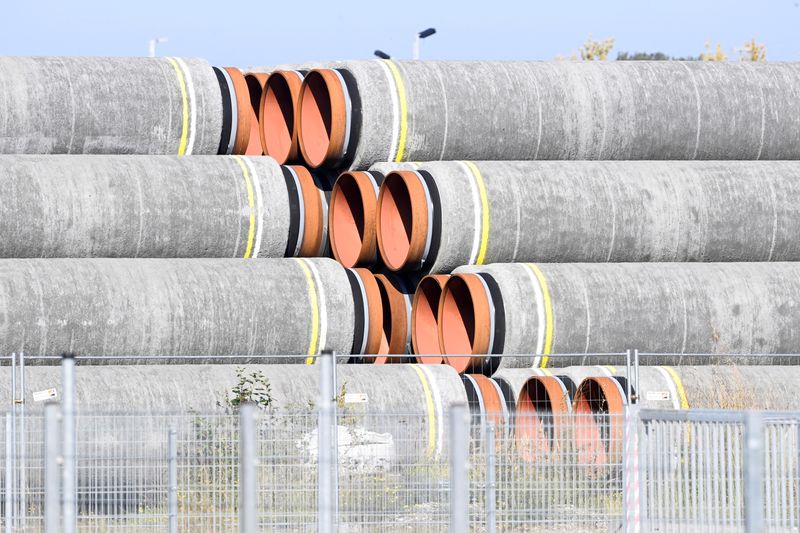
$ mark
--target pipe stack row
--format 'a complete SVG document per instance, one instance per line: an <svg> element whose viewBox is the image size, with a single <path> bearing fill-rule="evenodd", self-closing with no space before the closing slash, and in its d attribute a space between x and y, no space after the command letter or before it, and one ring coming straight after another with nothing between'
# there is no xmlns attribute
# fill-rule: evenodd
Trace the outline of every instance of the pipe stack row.
<svg viewBox="0 0 800 533"><path fill-rule="evenodd" d="M567 366L571 360L557 355L620 352L632 347L651 352L753 355L748 364L776 363L768 354L800 354L798 255L800 152L800 63L718 64L699 62L407 62L387 60L311 64L252 73L181 58L0 58L0 111L0 154L0 180L7 199L1 207L2 351L46 356L64 352L135 359L142 356L235 356L292 355L299 364L328 348L349 362L449 364L461 373L487 376L516 368Z"/></svg>
<svg viewBox="0 0 800 533"><path fill-rule="evenodd" d="M408 62L387 60L338 63L310 70L292 100L294 135L307 166L342 170L332 192L329 227L332 253L344 266L369 268L388 276L410 307L397 306L390 332L408 341L405 352L423 363L446 362L462 373L492 375L505 369L564 366L575 360L558 354L620 353L629 348L666 355L648 361L670 365L688 353L714 355L692 361L761 365L795 363L800 352L797 275L800 184L800 109L792 103L800 84L800 65L791 62L760 65L668 62L508 62Z"/></svg>

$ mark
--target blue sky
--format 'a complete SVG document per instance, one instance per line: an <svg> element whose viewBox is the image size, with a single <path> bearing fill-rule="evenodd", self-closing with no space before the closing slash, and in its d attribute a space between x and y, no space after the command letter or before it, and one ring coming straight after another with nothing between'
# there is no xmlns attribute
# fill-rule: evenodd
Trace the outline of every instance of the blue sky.
<svg viewBox="0 0 800 533"><path fill-rule="evenodd" d="M158 48L159 55L202 56L216 65L248 66L330 59L369 58L377 47L400 59L410 57L414 32L434 25L439 33L424 42L421 56L431 59L549 59L575 51L590 33L596 38L615 37L615 51L660 51L673 55L698 55L706 40L721 44L729 55L752 37L766 44L769 60L800 60L800 8L797 0L706 1L690 0L577 2L573 1L511 1L505 0L446 2L407 0L390 2L341 0L319 1L209 1L179 2L145 0L119 1L112 0L73 2L50 0L0 0L0 55L146 55L148 38L166 36L170 39Z"/></svg>

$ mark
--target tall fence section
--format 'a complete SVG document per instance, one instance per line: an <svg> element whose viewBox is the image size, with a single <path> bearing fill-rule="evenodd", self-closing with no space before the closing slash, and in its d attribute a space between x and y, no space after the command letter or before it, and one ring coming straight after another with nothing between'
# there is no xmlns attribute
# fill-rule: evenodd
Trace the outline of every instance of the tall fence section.
<svg viewBox="0 0 800 533"><path fill-rule="evenodd" d="M69 384L74 378L74 360L64 359L62 402L49 402L42 413L23 415L17 409L6 413L3 434L2 508L4 531L99 531L116 530L217 531L300 530L529 531L589 531L796 530L800 524L800 413L748 413L736 411L656 410L630 405L622 415L595 410L592 414L518 413L511 418L471 415L466 405L453 405L448 412L379 412L337 400L333 356L322 356L318 363L323 377L319 404L293 412L279 412L247 403L225 413L87 413L75 405Z"/></svg>

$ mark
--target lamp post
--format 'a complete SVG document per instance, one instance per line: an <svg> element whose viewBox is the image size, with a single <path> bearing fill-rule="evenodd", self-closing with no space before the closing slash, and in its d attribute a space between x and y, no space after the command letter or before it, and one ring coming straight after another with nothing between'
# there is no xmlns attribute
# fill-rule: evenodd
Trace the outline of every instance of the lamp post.
<svg viewBox="0 0 800 533"><path fill-rule="evenodd" d="M420 44L421 40L431 36L436 33L436 28L428 28L416 34L413 47L413 59L417 61L420 57Z"/></svg>
<svg viewBox="0 0 800 533"><path fill-rule="evenodd" d="M149 57L156 57L156 48L157 44L161 44L168 41L168 37L162 37L150 39L148 43L149 45Z"/></svg>

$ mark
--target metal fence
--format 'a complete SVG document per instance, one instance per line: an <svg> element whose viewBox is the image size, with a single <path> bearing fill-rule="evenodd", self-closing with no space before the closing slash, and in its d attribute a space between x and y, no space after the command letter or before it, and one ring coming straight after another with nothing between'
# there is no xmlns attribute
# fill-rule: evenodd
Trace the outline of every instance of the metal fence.
<svg viewBox="0 0 800 533"><path fill-rule="evenodd" d="M308 531L601 531L796 531L800 525L800 414L647 410L630 405L625 415L611 415L598 408L593 414L516 413L506 424L501 417L470 415L465 406L452 406L446 416L433 419L425 412L378 412L336 404L333 383L323 379L320 401L315 408L289 414L246 403L234 411L211 413L100 413L75 410L69 386L65 386L61 404L48 404L43 414L7 413L2 429L2 511L4 531ZM321 372L330 372L331 358L322 357ZM65 366L65 383L72 382L70 363Z"/></svg>
<svg viewBox="0 0 800 533"><path fill-rule="evenodd" d="M265 530L302 531L332 529L352 531L701 531L793 531L800 525L798 510L798 415L757 415L754 419L738 412L631 411L628 417L605 415L518 416L512 425L479 424L457 408L450 413L445 446L440 453L430 446L423 413L337 413L327 446L321 444L321 413L292 414L263 411L249 406L237 414L80 414L75 417L74 501L64 490L63 477L70 462L64 458L61 414L55 405L42 416L29 416L13 455L4 454L3 516L6 531L67 531L71 505L76 531L248 531Z"/></svg>

